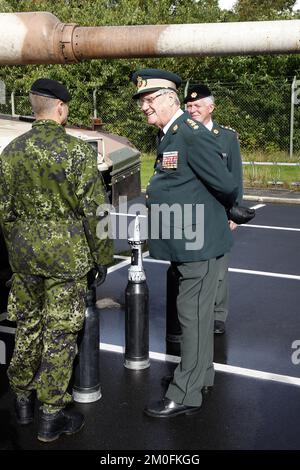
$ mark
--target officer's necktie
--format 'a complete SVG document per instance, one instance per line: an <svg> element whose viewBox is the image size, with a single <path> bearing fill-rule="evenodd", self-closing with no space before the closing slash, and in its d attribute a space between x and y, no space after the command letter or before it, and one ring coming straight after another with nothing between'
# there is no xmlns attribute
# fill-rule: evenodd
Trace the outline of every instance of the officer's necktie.
<svg viewBox="0 0 300 470"><path fill-rule="evenodd" d="M158 146L159 145L165 134L163 130L161 128L158 132L157 138L158 142Z"/></svg>

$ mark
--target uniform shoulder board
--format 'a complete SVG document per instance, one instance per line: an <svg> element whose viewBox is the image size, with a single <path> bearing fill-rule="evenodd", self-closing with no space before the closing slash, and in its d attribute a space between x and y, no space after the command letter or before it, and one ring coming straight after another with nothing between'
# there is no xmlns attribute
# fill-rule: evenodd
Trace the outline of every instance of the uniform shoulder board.
<svg viewBox="0 0 300 470"><path fill-rule="evenodd" d="M229 126L221 125L220 126L221 128L229 130L237 134L237 131Z"/></svg>
<svg viewBox="0 0 300 470"><path fill-rule="evenodd" d="M199 126L197 122L190 118L187 118L186 121L187 125L193 129L195 130L199 129Z"/></svg>

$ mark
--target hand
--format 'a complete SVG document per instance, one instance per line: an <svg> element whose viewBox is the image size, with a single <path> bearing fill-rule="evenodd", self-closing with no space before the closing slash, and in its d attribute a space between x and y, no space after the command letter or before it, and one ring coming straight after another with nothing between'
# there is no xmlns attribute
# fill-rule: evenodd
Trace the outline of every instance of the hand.
<svg viewBox="0 0 300 470"><path fill-rule="evenodd" d="M107 273L107 268L105 265L97 264L96 266L97 274L96 272L96 277L95 279L97 287L101 285L105 281Z"/></svg>
<svg viewBox="0 0 300 470"><path fill-rule="evenodd" d="M238 226L236 223L231 220L228 221L230 230L232 231L236 230L236 229Z"/></svg>
<svg viewBox="0 0 300 470"><path fill-rule="evenodd" d="M239 225L244 224L248 222L255 217L255 209L251 209L244 206L233 206L232 208L227 211L228 219L234 222Z"/></svg>
<svg viewBox="0 0 300 470"><path fill-rule="evenodd" d="M99 287L105 280L106 278L107 272L107 268L105 265L97 264L95 262L95 266L87 273L87 278L88 288L90 289Z"/></svg>

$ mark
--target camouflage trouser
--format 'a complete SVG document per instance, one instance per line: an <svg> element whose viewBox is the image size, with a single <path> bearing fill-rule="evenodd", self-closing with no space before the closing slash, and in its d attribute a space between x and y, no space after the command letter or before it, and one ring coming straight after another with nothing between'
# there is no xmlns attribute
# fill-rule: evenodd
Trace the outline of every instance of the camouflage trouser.
<svg viewBox="0 0 300 470"><path fill-rule="evenodd" d="M42 402L45 411L55 411L64 407L73 400L67 390L72 372L72 367L76 351L77 332L83 327L85 308L84 298L86 290L86 277L76 280L65 280L54 278L44 278L32 275L14 274L8 305L8 319L17 322L14 353L8 371L8 375L12 389L18 394L27 394L32 390L36 390L38 399Z"/></svg>

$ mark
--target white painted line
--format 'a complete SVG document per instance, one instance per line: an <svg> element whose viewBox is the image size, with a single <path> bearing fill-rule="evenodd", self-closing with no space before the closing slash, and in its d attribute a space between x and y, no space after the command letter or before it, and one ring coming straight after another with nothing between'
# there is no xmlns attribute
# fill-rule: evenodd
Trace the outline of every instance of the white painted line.
<svg viewBox="0 0 300 470"><path fill-rule="evenodd" d="M129 258L124 261L114 266L112 266L107 270L107 274L109 274L122 268L125 266L129 265L131 263L131 259Z"/></svg>
<svg viewBox="0 0 300 470"><path fill-rule="evenodd" d="M291 376L283 375L262 371L239 367L237 366L231 366L226 364L214 363L215 370L218 371L233 374L264 380L274 381L277 382L300 386L300 378ZM156 352L152 352L150 351L148 356L152 359L164 362L179 363L181 358L177 356L174 356ZM107 351L120 353L124 353L124 347L110 344L106 343L100 343L100 349Z"/></svg>
<svg viewBox="0 0 300 470"><path fill-rule="evenodd" d="M266 204L258 204L249 208L251 209L255 209L256 210L266 206Z"/></svg>
<svg viewBox="0 0 300 470"><path fill-rule="evenodd" d="M0 326L0 332L11 334L15 334L16 328L8 327L4 326Z"/></svg>
<svg viewBox="0 0 300 470"><path fill-rule="evenodd" d="M166 362L179 363L181 359L180 357L166 354L154 352L149 351L149 356L152 360L153 359Z"/></svg>
<svg viewBox="0 0 300 470"><path fill-rule="evenodd" d="M245 165L254 165L271 166L299 166L300 164L298 163L279 162L259 162L243 161L242 164Z"/></svg>
<svg viewBox="0 0 300 470"><path fill-rule="evenodd" d="M260 271L250 270L235 268L229 268L229 271L244 274L248 274L264 276L270 277L281 278L287 279L300 280L300 275L292 275L281 273L277 273ZM150 258L148 259L144 259L145 263L146 262L161 264L170 264L170 261L158 260Z"/></svg>
<svg viewBox="0 0 300 470"><path fill-rule="evenodd" d="M149 357L152 359L158 360L166 362L170 362L179 363L180 361L180 357L161 353L153 352L149 351ZM100 342L99 348L102 350L106 351L119 353L124 354L125 352L125 347L123 346L109 344Z"/></svg>
<svg viewBox="0 0 300 470"><path fill-rule="evenodd" d="M300 386L300 378L291 376L283 375L267 372L234 366L231 366L226 364L214 363L215 370L218 371L233 374L240 375L248 377L278 382L294 385ZM154 352L150 351L148 356L152 359L164 362L179 363L181 358L177 356L168 355L163 353ZM124 354L125 350L124 346L115 345L101 342L99 345L99 349L104 351L115 352L120 354ZM0 326L0 331L5 333L14 334L16 329L15 328Z"/></svg>
<svg viewBox="0 0 300 470"><path fill-rule="evenodd" d="M99 347L100 350L108 351L112 352L123 353L125 352L125 348L122 346L115 345L107 343L104 343L100 342Z"/></svg>
<svg viewBox="0 0 300 470"><path fill-rule="evenodd" d="M153 263L166 264L170 264L170 261L163 260L159 260L150 258L147 258L143 259L143 261Z"/></svg>
<svg viewBox="0 0 300 470"><path fill-rule="evenodd" d="M229 268L229 271L234 272L245 274L249 274L263 276L288 279L300 280L300 276L298 275L293 275L277 273L267 272L259 271L249 270L234 268Z"/></svg>
<svg viewBox="0 0 300 470"><path fill-rule="evenodd" d="M272 226L258 225L250 224L242 224L239 226L253 228L271 229L275 230L292 231L300 231L300 228L292 228L288 227Z"/></svg>
<svg viewBox="0 0 300 470"><path fill-rule="evenodd" d="M122 213L114 212L110 212L110 215L122 216L127 217L136 217L137 215L137 214ZM140 218L147 218L147 216L145 215L138 214L139 219Z"/></svg>
<svg viewBox="0 0 300 470"><path fill-rule="evenodd" d="M223 372L228 373L254 378L284 383L294 385L300 386L300 378L291 376L283 375L267 372L238 367L236 366L231 366L223 364L215 363L215 370Z"/></svg>
<svg viewBox="0 0 300 470"><path fill-rule="evenodd" d="M7 317L7 312L4 312L0 314L0 321L2 321L6 319Z"/></svg>

